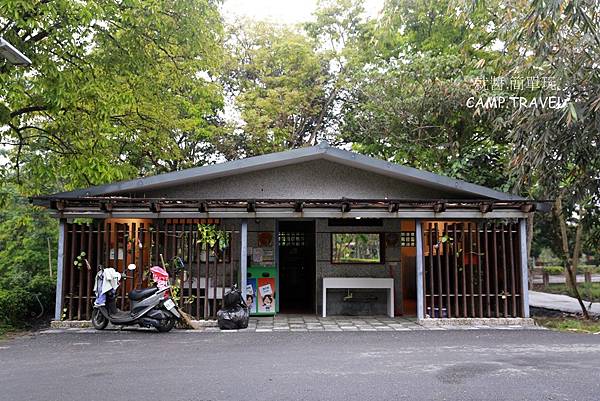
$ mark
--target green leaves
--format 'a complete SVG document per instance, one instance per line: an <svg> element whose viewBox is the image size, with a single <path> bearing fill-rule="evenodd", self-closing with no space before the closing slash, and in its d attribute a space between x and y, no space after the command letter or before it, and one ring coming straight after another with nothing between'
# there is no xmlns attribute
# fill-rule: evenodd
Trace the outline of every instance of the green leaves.
<svg viewBox="0 0 600 401"><path fill-rule="evenodd" d="M248 156L293 148L314 143L318 132L325 127L331 106L326 86L330 76L328 69L328 58L317 50L317 43L295 29L268 24L248 22L230 27L227 45L228 54L221 79L239 114L239 120L230 121L228 129L218 141L217 147L229 158L236 158L242 155Z"/></svg>
<svg viewBox="0 0 600 401"><path fill-rule="evenodd" d="M222 251L229 246L229 234L225 231L219 229L216 225L212 224L198 224L197 231L198 229L198 238L197 243L202 244L208 245L212 250L216 245L218 250Z"/></svg>
<svg viewBox="0 0 600 401"><path fill-rule="evenodd" d="M4 36L32 59L34 65L28 70L0 63L0 95L7 110L0 109L0 120L8 130L2 134L12 146L8 154L10 161L9 169L19 171L13 177L27 194L66 190L203 163L208 156L200 144L206 144L219 128L218 113L223 105L221 89L212 79L220 64L222 27L216 3L211 0L173 2L168 0L134 1L119 3L102 0L75 2L64 0L46 2L14 1L0 3L0 22L5 28Z"/></svg>

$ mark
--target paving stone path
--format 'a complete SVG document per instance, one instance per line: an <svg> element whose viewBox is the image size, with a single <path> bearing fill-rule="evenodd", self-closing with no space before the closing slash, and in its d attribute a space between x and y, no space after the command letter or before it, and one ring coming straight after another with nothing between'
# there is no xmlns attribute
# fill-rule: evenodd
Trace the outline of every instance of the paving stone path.
<svg viewBox="0 0 600 401"><path fill-rule="evenodd" d="M538 329L538 327L514 325L498 326L488 326L484 325L474 326L461 326L427 327L419 325L415 319L398 317L397 318L365 316L336 316L324 318L312 315L290 315L280 314L273 317L251 317L247 329L221 331L224 332L340 332L361 332L404 331L433 330L470 330L493 329L505 330ZM94 332L94 328L69 328L67 329L50 329L41 333L78 332ZM197 330L184 330L182 331L207 332L221 332L217 326L204 326ZM153 330L133 327L124 330Z"/></svg>

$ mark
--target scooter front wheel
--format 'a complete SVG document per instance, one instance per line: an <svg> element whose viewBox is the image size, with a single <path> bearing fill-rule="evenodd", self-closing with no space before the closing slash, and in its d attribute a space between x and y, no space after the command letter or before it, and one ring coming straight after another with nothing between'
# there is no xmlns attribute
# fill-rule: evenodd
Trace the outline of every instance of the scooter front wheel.
<svg viewBox="0 0 600 401"><path fill-rule="evenodd" d="M158 327L156 327L159 332L167 332L171 331L174 326L176 322L174 318L167 318L169 319L164 319L160 321L160 323Z"/></svg>
<svg viewBox="0 0 600 401"><path fill-rule="evenodd" d="M94 308L92 314L92 323L95 329L100 330L101 330L105 329L108 324L108 320L102 313L98 308Z"/></svg>

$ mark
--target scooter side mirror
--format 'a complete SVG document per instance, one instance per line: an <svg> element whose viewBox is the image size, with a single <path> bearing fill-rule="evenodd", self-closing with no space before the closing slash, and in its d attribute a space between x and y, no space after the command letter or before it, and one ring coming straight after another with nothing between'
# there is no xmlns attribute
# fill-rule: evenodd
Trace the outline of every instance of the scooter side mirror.
<svg viewBox="0 0 600 401"><path fill-rule="evenodd" d="M129 264L127 268L128 270L132 271L136 269L136 265L134 264Z"/></svg>

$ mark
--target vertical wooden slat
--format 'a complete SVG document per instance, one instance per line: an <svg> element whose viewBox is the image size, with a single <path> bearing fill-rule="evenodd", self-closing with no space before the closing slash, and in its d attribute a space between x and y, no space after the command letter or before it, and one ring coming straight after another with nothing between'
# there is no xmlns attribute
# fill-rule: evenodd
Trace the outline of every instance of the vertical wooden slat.
<svg viewBox="0 0 600 401"><path fill-rule="evenodd" d="M519 222L515 224L515 241L514 241L516 260L516 284L517 294L519 295L518 308L518 317L529 317L529 303L528 294L523 292L528 289L527 284L527 278L523 276L523 267L526 275L527 273L526 260L523 258L526 258L526 228L521 226L523 223ZM525 236L523 244L521 241L521 235ZM525 266L521 266L523 262L525 262Z"/></svg>
<svg viewBox="0 0 600 401"><path fill-rule="evenodd" d="M464 221L461 225L461 264L462 268L461 272L462 288L462 299L463 317L468 317L467 301L466 292L467 294L466 279L465 256L466 251L465 250L465 239L466 235L465 230L465 226Z"/></svg>
<svg viewBox="0 0 600 401"><path fill-rule="evenodd" d="M127 275L128 269L127 271L128 259L128 250L127 252L128 244L128 234L129 224L121 224L122 230L123 240L122 245L123 249L122 274ZM125 279L121 286L121 310L124 310L128 291L128 284L129 280ZM117 257L118 260L118 254Z"/></svg>
<svg viewBox="0 0 600 401"><path fill-rule="evenodd" d="M212 313L213 317L216 317L217 307L217 297L218 277L218 273L217 269L218 263L218 257L215 249L215 258L213 266L214 274L213 296L213 304Z"/></svg>
<svg viewBox="0 0 600 401"><path fill-rule="evenodd" d="M491 301L490 294L491 290L490 285L490 269L489 265L490 261L489 255L490 249L489 251L488 230L488 224L489 223L485 222L483 231L484 239L485 264L485 281L487 305L486 307L487 317L491 317Z"/></svg>
<svg viewBox="0 0 600 401"><path fill-rule="evenodd" d="M438 306L439 310L438 313L438 317L443 318L442 312L443 306L443 281L442 272L441 253L442 245L440 241L439 229L439 225L437 223L435 226L435 239L437 246L436 250L437 258L437 266L438 270L437 274L438 294L437 292L438 302Z"/></svg>
<svg viewBox="0 0 600 401"><path fill-rule="evenodd" d="M157 220L157 224L153 225L153 232L152 236L154 237L153 246L154 257L153 262L154 265L161 265L161 262L159 258L159 253L160 235L159 231L161 230L161 224Z"/></svg>
<svg viewBox="0 0 600 401"><path fill-rule="evenodd" d="M492 226L492 231L493 253L493 262L494 264L493 275L495 295L494 297L495 309L495 313L494 317L500 317L499 304L499 297L498 274L498 256L497 237L497 233L496 226L495 222Z"/></svg>
<svg viewBox="0 0 600 401"><path fill-rule="evenodd" d="M503 283L503 309L504 307L503 313L504 317L508 317L508 299L507 294L508 290L507 285L507 271L506 256L505 225L503 222L501 225L501 235L502 257Z"/></svg>
<svg viewBox="0 0 600 401"><path fill-rule="evenodd" d="M103 267L109 267L110 244L110 240L111 224L105 222L104 227L104 231L103 235L104 239L104 246L105 246L103 254L104 256L103 263Z"/></svg>
<svg viewBox="0 0 600 401"><path fill-rule="evenodd" d="M145 227L145 223L140 223L138 230L137 237L137 241L135 245L138 250L138 257L137 268L138 266L137 273L138 279L136 288L139 289L144 287L143 281L144 279L144 270L146 266L144 266L144 255L146 243L145 232L144 233ZM142 245L140 248L140 244Z"/></svg>
<svg viewBox="0 0 600 401"><path fill-rule="evenodd" d="M118 225L117 223L113 223L111 227L110 240L112 242L113 246L112 251L113 255L112 264L110 264L106 267L111 267L115 269L116 270L118 270Z"/></svg>
<svg viewBox="0 0 600 401"><path fill-rule="evenodd" d="M96 263L92 265L93 269L93 274L94 280L93 285L95 290L96 283L95 278L98 271L99 267L103 262L102 261L103 256L105 253L103 250L106 245L104 241L104 222L97 224L96 250ZM95 291L94 294L95 297Z"/></svg>
<svg viewBox="0 0 600 401"><path fill-rule="evenodd" d="M234 265L232 249L233 243L233 237L234 235L232 231L231 235L228 250L229 250L230 266L230 288L233 288L234 283L237 281L234 277ZM241 289L244 290L246 289Z"/></svg>
<svg viewBox="0 0 600 401"><path fill-rule="evenodd" d="M224 248L222 252L221 270L222 276L222 282L221 286L222 290L221 299L221 304L223 305L222 299L225 294L226 282L226 256L227 248Z"/></svg>
<svg viewBox="0 0 600 401"><path fill-rule="evenodd" d="M434 259L433 236L433 228L431 223L428 224L429 248L429 276L430 300L429 304L430 310L430 317L434 317L435 300L434 295L435 291L434 290L434 265L433 267Z"/></svg>
<svg viewBox="0 0 600 401"><path fill-rule="evenodd" d="M209 247L208 243L204 244L206 264L205 281L204 296L205 294L204 303L204 319L207 319L209 315L209 296L210 292L209 287L209 273L210 267L209 269L210 264L209 257Z"/></svg>
<svg viewBox="0 0 600 401"><path fill-rule="evenodd" d="M483 304L482 293L483 295L482 280L483 277L482 272L482 268L481 245L481 237L480 224L479 222L475 224L476 236L476 241L477 263L477 278L478 300L478 317L483 319L484 315L483 308Z"/></svg>
<svg viewBox="0 0 600 401"><path fill-rule="evenodd" d="M442 247L445 257L445 288L447 316L448 318L452 317L452 303L450 295L450 260L449 256L450 250L450 243L449 238L448 227L447 223L444 223L443 230L443 236L446 240L442 242Z"/></svg>
<svg viewBox="0 0 600 401"><path fill-rule="evenodd" d="M118 224L114 222L111 226L110 241L111 241L113 245L112 250L113 255L112 264L110 264L106 267L111 267L118 271ZM114 297L118 297L118 292L116 292ZM114 300L117 301L118 299Z"/></svg>
<svg viewBox="0 0 600 401"><path fill-rule="evenodd" d="M192 304L190 301L193 295L192 281L193 275L193 265L192 263L194 255L194 249L195 249L194 245L195 241L194 234L194 225L190 223L189 228L189 235L188 252L188 256L187 269L189 270L188 275L188 289L187 312L192 316Z"/></svg>
<svg viewBox="0 0 600 401"><path fill-rule="evenodd" d="M137 266L137 262L136 258L138 249L137 244L138 239L137 235L138 233L137 228L138 228L136 223L132 221L129 231L130 234L129 243L131 247L130 263L136 264L136 270L141 269L141 267ZM132 271L132 278L130 288L131 291L137 288L138 282L136 271Z"/></svg>
<svg viewBox="0 0 600 401"><path fill-rule="evenodd" d="M83 284L84 286L83 279L84 276L83 271L84 267L80 265L77 269L78 275L78 279L77 314L77 320L81 320L82 313ZM79 244L80 244L78 249L81 254L86 244L85 239L86 230L85 229L85 225L81 224L83 225L79 225L80 230L78 236Z"/></svg>
<svg viewBox="0 0 600 401"><path fill-rule="evenodd" d="M454 301L455 317L460 317L459 308L459 299L458 292L459 294L458 283L459 279L458 278L458 253L457 226L455 222L453 225L453 259L454 281Z"/></svg>
<svg viewBox="0 0 600 401"><path fill-rule="evenodd" d="M86 309L86 320L89 320L91 317L91 300L92 278L92 271L84 264L83 270L84 268L86 271ZM94 262L93 259L93 225L88 225L88 234L87 257L89 262L92 267Z"/></svg>
<svg viewBox="0 0 600 401"><path fill-rule="evenodd" d="M168 259L168 243L169 225L166 221L161 228L163 228L162 232L163 238L163 244L162 253L164 261L165 259L165 264ZM162 260L158 259L158 264L162 266ZM163 266L164 269L167 266Z"/></svg>
<svg viewBox="0 0 600 401"><path fill-rule="evenodd" d="M468 257L469 267L469 279L470 299L471 313L470 317L476 317L475 306L474 278L473 259L473 249L474 251L473 242L473 234L472 230L473 228L471 223L469 221L468 225L469 239L469 253Z"/></svg>
<svg viewBox="0 0 600 401"><path fill-rule="evenodd" d="M509 258L510 264L510 286L512 306L512 317L517 317L517 308L516 291L515 268L516 264L514 258L514 253L513 230L513 224L509 223L508 227L509 237L509 248L510 256L509 254L510 260Z"/></svg>
<svg viewBox="0 0 600 401"><path fill-rule="evenodd" d="M96 255L95 262L96 263L92 264L94 279L96 274L98 270L98 265L101 265L104 252L103 253L103 248L104 244L103 240L104 230L103 232L104 224L102 223L97 223L96 250ZM94 281L94 288L96 284Z"/></svg>
<svg viewBox="0 0 600 401"><path fill-rule="evenodd" d="M197 242L197 238L196 236L195 249L196 257L195 255L196 267L196 319L200 319L201 316L200 311L200 302L201 298L200 288L201 266L201 260L200 256L201 248L200 244Z"/></svg>
<svg viewBox="0 0 600 401"><path fill-rule="evenodd" d="M74 266L76 243L76 224L71 224L70 252L69 269L70 274L69 275L69 307L68 316L69 320L73 320L73 300L74 274L75 266Z"/></svg>
<svg viewBox="0 0 600 401"><path fill-rule="evenodd" d="M175 249L175 253L173 257L181 257L183 260L185 257L185 248L184 250L185 242L185 224L181 224L180 228L181 230L181 236L179 236L179 229L176 230L176 243L177 245ZM184 269L181 269L179 276L180 290L179 303L179 307L183 309L184 301L184 296L183 298L184 290Z"/></svg>

